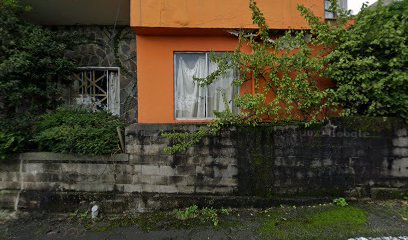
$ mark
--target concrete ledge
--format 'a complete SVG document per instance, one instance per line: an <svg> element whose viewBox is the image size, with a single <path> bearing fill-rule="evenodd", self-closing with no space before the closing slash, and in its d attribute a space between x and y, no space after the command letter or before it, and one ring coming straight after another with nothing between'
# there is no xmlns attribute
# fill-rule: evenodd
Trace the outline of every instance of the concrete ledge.
<svg viewBox="0 0 408 240"><path fill-rule="evenodd" d="M159 133L158 131L162 130L165 131L177 130L190 131L196 131L201 126L206 126L206 124L199 124L195 123L187 124L189 123L175 124L142 124L136 123L126 127L125 131L125 135L132 134L138 134L145 132L152 132Z"/></svg>
<svg viewBox="0 0 408 240"><path fill-rule="evenodd" d="M19 154L19 159L30 162L54 162L52 163L59 162L84 162L82 163L91 162L128 162L129 158L128 154L117 154L109 156L87 156L76 154L67 154L47 152L29 152L25 153Z"/></svg>

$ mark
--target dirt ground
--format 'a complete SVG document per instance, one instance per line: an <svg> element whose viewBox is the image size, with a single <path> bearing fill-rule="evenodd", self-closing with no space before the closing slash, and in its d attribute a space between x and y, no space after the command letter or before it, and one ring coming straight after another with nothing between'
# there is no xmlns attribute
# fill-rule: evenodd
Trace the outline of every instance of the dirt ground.
<svg viewBox="0 0 408 240"><path fill-rule="evenodd" d="M132 214L106 215L100 214L97 220L92 220L89 211L78 211L74 213L64 214L38 213L20 213L13 217L9 212L0 210L0 239L25 239L29 240L38 239L79 239L83 240L102 239L110 240L143 239L243 239L247 240L256 239L346 239L360 237L408 236L408 201L394 201L356 202L342 207L331 203L312 206L283 206L265 209L231 209L193 208L163 212Z"/></svg>

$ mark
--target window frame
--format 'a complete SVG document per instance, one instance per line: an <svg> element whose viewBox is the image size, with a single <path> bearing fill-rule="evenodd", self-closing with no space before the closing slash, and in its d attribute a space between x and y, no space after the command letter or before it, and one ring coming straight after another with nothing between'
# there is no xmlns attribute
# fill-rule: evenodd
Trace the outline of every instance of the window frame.
<svg viewBox="0 0 408 240"><path fill-rule="evenodd" d="M327 6L326 4L327 2L331 3L330 2L329 0L323 0L324 2L324 19L329 20L336 20L337 18L337 14L333 12L329 11L330 9L330 5L329 7L325 7ZM348 7L348 3L347 0L339 0L338 3L338 7L342 9L346 8L346 11ZM331 17L327 17L326 14L328 13L334 15Z"/></svg>
<svg viewBox="0 0 408 240"><path fill-rule="evenodd" d="M120 100L120 84L121 74L120 67L109 67L91 66L82 66L84 67L80 67L76 68L81 72L81 75L86 72L89 71L104 71L108 72L106 74L109 79L109 72L116 72L117 74L117 80L119 85L119 89L117 89L118 93L118 97ZM106 111L111 113L115 115L120 115L121 109L120 102L118 108L119 112L117 113L113 113L111 108L110 110L109 107L110 103L109 92L109 81L107 81L106 92ZM81 91L81 89L77 89L79 94L81 95ZM82 94L83 95L90 95L88 94Z"/></svg>
<svg viewBox="0 0 408 240"><path fill-rule="evenodd" d="M209 60L210 62L209 55L212 53L224 53L233 52L231 51L174 51L173 54L173 105L174 113L173 111L173 116L175 121L188 121L197 122L210 121L216 119L216 117L194 118L178 118L177 116L176 103L176 73L175 69L176 63L176 55L179 54L205 54L206 60L206 65L207 75L208 77L209 69ZM205 100L205 115L208 116L208 87L207 85L205 92L206 93ZM237 90L237 94L241 93L240 92L240 88L238 85ZM234 106L234 99L235 98L231 99L232 103L232 106ZM237 108L238 113L239 112L239 108Z"/></svg>

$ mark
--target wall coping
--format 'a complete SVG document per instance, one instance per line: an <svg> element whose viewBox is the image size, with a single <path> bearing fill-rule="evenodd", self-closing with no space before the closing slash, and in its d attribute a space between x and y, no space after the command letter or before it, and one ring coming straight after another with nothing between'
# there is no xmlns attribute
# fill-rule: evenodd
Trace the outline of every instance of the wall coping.
<svg viewBox="0 0 408 240"><path fill-rule="evenodd" d="M76 154L59 153L45 152L29 152L25 153L18 154L18 159L25 161L44 162L82 162L80 163L87 162L128 162L129 160L128 154L123 154L125 153L118 154L98 156L91 156Z"/></svg>

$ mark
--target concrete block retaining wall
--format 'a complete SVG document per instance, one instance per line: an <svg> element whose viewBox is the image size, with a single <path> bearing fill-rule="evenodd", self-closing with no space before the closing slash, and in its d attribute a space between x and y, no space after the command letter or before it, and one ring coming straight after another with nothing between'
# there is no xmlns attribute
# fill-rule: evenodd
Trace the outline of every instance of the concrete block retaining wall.
<svg viewBox="0 0 408 240"><path fill-rule="evenodd" d="M159 136L162 131L196 131L199 125L147 125L135 124L128 127L126 131L126 153L107 157L91 157L66 154L44 153L26 153L0 162L0 208L26 209L50 207L65 211L95 201L101 202L110 211L134 210L139 211L150 209L171 208L198 202L227 205L256 205L260 202L264 205L271 204L270 200L286 197L294 199L317 197L342 196L367 197L398 197L408 189L408 136L407 127L399 119L382 119L349 121L337 120L322 127L307 129L296 127L275 127L267 126L230 128L217 137L206 138L199 144L182 153L171 155L165 155L162 150L170 143Z"/></svg>
<svg viewBox="0 0 408 240"><path fill-rule="evenodd" d="M146 181L151 180L152 188L167 186L157 192L196 194L233 194L237 192L238 188L238 169L237 160L235 157L235 149L230 141L230 136L222 136L215 138L207 138L200 144L191 148L185 152L172 155L165 155L163 149L169 145L168 141L160 136L161 131L171 131L174 129L193 131L197 130L197 126L192 125L188 126L156 125L141 125L135 124L127 129L126 135L127 139L126 151L129 155L129 162L132 164L140 164L142 168L141 177Z"/></svg>

